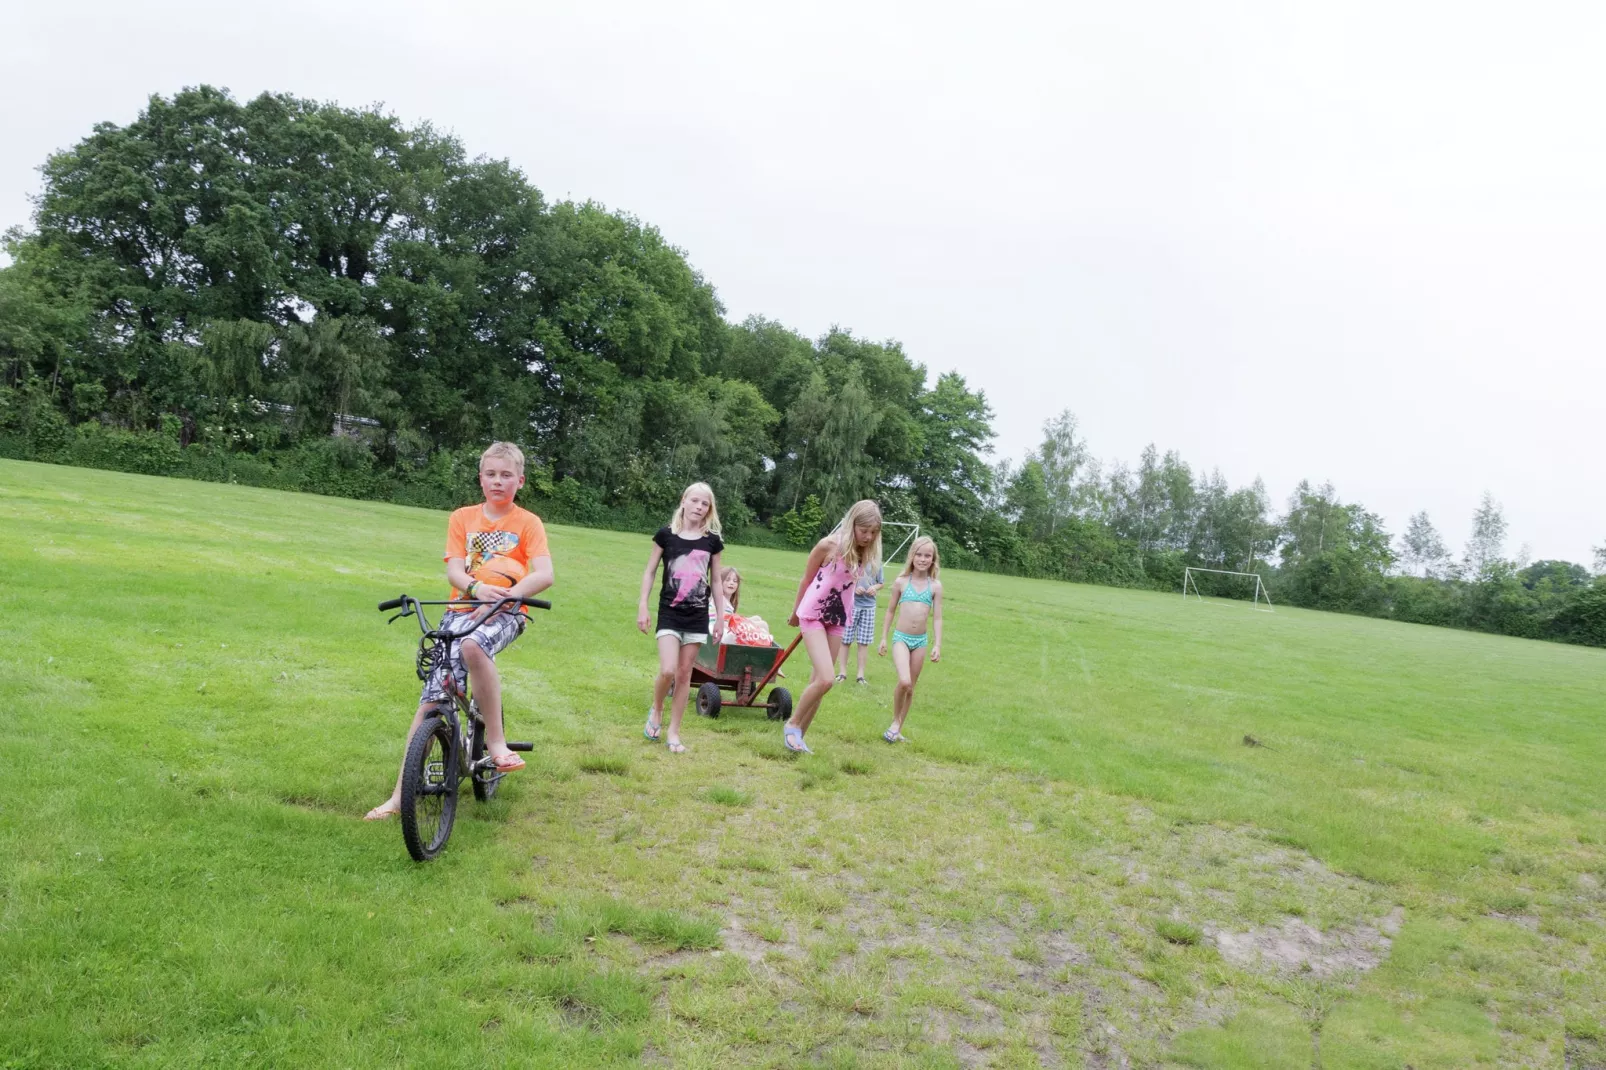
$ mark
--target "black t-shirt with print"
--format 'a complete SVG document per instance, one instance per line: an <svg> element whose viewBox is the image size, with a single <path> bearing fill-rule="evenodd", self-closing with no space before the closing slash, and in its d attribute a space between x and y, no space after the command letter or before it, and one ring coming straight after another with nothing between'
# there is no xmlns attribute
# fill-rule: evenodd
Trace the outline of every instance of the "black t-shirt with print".
<svg viewBox="0 0 1606 1070"><path fill-rule="evenodd" d="M709 608L711 592L711 558L723 550L723 542L719 535L707 532L695 538L675 534L665 526L654 535L653 540L663 551L664 574L660 593L656 630L670 629L681 632L706 633L709 629Z"/></svg>

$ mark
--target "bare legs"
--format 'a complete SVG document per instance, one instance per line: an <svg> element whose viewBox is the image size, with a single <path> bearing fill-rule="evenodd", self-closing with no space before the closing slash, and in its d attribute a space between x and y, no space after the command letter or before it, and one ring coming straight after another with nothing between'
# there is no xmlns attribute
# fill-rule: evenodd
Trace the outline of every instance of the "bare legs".
<svg viewBox="0 0 1606 1070"><path fill-rule="evenodd" d="M462 657L468 671L474 699L486 728L487 751L492 758L501 759L513 754L506 744L504 727L499 675L492 657L485 652L473 638L461 642Z"/></svg>
<svg viewBox="0 0 1606 1070"><path fill-rule="evenodd" d="M844 642L834 663L839 677L845 678L848 664L848 649L851 644ZM857 644L858 680L864 680L866 676L868 645L864 644Z"/></svg>
<svg viewBox="0 0 1606 1070"><path fill-rule="evenodd" d="M662 724L664 698L674 688L671 706L669 728L666 742L670 750L678 752L684 749L680 741L680 730L685 707L689 698L691 669L700 647L696 644L683 644L672 634L657 638L661 668L655 680L653 702L648 724L649 728Z"/></svg>
<svg viewBox="0 0 1606 1070"><path fill-rule="evenodd" d="M841 649L841 637L822 630L807 630L802 632L802 641L811 661L811 675L786 726L805 733L812 722L822 699L834 686L834 671L837 657Z"/></svg>
<svg viewBox="0 0 1606 1070"><path fill-rule="evenodd" d="M901 728L910 709L915 688L926 660L926 647L912 652L902 643L895 641L891 644L891 652L898 679L894 692L894 718L891 732L895 736L901 735Z"/></svg>
<svg viewBox="0 0 1606 1070"><path fill-rule="evenodd" d="M471 638L461 642L461 657L468 670L471 688L486 728L487 749L490 755L498 758L512 753L506 745L499 677L494 660ZM369 821L386 818L400 811L401 786L407 746L427 715L441 704L434 702L420 702L403 741L403 767L399 767L396 781L390 798L364 815Z"/></svg>

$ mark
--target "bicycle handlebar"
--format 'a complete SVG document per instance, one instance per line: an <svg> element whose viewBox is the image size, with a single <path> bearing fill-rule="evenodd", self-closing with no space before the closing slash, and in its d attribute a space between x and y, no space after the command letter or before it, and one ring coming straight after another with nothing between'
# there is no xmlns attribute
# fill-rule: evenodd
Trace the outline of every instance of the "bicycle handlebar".
<svg viewBox="0 0 1606 1070"><path fill-rule="evenodd" d="M499 606L512 602L533 608L549 610L553 607L549 601L532 597L506 598L492 602L461 600L433 601L420 601L404 595L379 603L377 609L382 612L404 607L409 603L416 606L480 606L491 604Z"/></svg>

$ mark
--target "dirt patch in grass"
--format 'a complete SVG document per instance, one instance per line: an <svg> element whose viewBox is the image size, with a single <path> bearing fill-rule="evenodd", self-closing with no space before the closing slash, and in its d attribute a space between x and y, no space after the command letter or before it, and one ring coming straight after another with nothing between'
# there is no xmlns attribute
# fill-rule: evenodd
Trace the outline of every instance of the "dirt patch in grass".
<svg viewBox="0 0 1606 1070"><path fill-rule="evenodd" d="M1290 974L1304 974L1319 978L1370 971L1386 958L1404 918L1403 908L1398 907L1372 924L1361 923L1331 928L1324 932L1297 918L1289 918L1279 925L1260 927L1243 932L1206 931L1223 958L1242 969Z"/></svg>
<svg viewBox="0 0 1606 1070"><path fill-rule="evenodd" d="M1537 915L1521 913L1509 913L1497 911L1491 911L1486 916L1493 919L1505 921L1535 932L1539 931L1540 925L1540 919Z"/></svg>

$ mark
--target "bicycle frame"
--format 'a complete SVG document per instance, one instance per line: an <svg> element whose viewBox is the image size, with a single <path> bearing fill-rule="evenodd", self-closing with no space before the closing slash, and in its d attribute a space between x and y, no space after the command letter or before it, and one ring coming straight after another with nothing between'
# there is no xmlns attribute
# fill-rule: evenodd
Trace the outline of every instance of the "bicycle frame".
<svg viewBox="0 0 1606 1070"><path fill-rule="evenodd" d="M423 607L430 606L482 609L487 603L464 601L421 601L405 595L378 605L380 610L402 609L386 623L410 616L417 617L421 632L415 670L419 679L427 681L436 668L443 667L443 687L449 699L435 704L433 711L442 714L448 725L453 745L445 763L453 773L445 790L453 790L462 779L476 777L487 786L494 785L505 774L495 771L495 759L488 753L478 761L470 762L473 730L483 723L469 687L459 687L455 674L451 671L453 647L472 635L496 613L508 611L509 605L521 605L550 610L550 602L533 598L508 598L491 604L494 608L469 628L458 632L431 626ZM530 750L530 744L509 743L510 750Z"/></svg>

